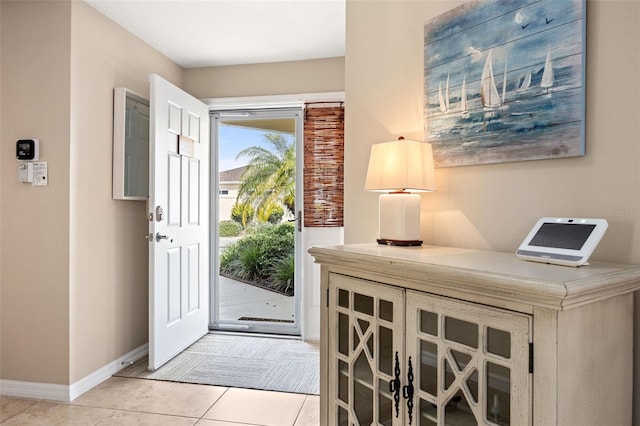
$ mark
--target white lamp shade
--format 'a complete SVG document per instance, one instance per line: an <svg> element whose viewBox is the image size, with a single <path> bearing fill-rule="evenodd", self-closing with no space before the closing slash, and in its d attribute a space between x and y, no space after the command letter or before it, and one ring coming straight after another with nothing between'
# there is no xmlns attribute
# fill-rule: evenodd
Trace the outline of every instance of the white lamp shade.
<svg viewBox="0 0 640 426"><path fill-rule="evenodd" d="M411 140L401 139L396 141L376 144L372 146L365 186L365 190L387 192L399 191L420 192L436 191L435 175L432 148L431 144Z"/></svg>

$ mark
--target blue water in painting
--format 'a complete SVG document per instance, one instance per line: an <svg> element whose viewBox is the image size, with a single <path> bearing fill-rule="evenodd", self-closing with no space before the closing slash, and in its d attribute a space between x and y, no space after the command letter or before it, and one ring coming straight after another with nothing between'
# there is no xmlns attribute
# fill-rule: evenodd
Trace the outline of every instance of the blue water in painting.
<svg viewBox="0 0 640 426"><path fill-rule="evenodd" d="M425 24L425 130L428 141L433 143L437 165L446 166L583 155L584 89L583 3L579 1L556 0L520 1L493 1L468 4ZM496 89L505 100L492 109L482 105L481 98L481 76L490 51ZM551 56L554 75L553 85L549 89L540 87L547 54ZM462 80L466 81L467 111L461 111ZM448 102L448 110L443 113L439 90ZM531 83L525 90L521 87L527 74L531 74ZM444 90L448 81L448 96Z"/></svg>

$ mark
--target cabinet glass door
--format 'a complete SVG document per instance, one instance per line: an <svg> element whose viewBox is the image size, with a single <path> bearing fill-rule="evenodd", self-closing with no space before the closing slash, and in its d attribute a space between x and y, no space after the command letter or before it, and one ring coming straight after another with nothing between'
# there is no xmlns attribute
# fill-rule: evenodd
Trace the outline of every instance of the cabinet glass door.
<svg viewBox="0 0 640 426"><path fill-rule="evenodd" d="M530 316L407 290L407 321L406 325L407 345L407 355L414 359L413 367L415 378L413 425L530 425L530 412L531 380L528 368Z"/></svg>
<svg viewBox="0 0 640 426"><path fill-rule="evenodd" d="M391 391L390 383L396 378L396 366L404 372L404 290L336 274L330 274L329 281L329 405L329 423L333 425L360 426L378 425L393 426L402 425L403 411L402 389L397 382ZM394 398L397 392L398 402Z"/></svg>

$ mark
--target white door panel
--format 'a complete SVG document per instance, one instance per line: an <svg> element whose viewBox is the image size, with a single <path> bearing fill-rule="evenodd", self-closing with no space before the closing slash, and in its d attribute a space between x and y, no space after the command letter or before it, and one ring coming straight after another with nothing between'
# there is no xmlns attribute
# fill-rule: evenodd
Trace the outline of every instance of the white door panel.
<svg viewBox="0 0 640 426"><path fill-rule="evenodd" d="M208 220L202 219L208 217L209 139L208 135L209 125L208 109L206 105L156 75L151 75L150 79L151 87L151 101L150 127L151 133L149 206L154 219L149 222L150 243L149 284L149 370L155 370L207 333L209 312L208 298L209 288L208 258L209 246ZM181 153L180 135L189 137L193 148Z"/></svg>

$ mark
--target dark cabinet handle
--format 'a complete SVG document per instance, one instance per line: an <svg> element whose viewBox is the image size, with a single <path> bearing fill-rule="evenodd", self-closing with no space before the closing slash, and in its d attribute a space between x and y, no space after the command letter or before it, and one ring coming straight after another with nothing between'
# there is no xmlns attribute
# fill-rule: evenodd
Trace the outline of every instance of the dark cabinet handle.
<svg viewBox="0 0 640 426"><path fill-rule="evenodd" d="M400 367L399 363L398 352L396 352L395 357L395 362L394 371L395 377L389 381L389 390L393 394L395 405L396 418L399 417L400 390Z"/></svg>
<svg viewBox="0 0 640 426"><path fill-rule="evenodd" d="M409 357L408 361L407 380L408 384L403 387L403 396L407 401L407 406L409 421L410 426L412 422L413 400L414 390L413 382L414 378L411 357Z"/></svg>

